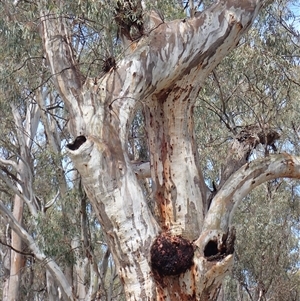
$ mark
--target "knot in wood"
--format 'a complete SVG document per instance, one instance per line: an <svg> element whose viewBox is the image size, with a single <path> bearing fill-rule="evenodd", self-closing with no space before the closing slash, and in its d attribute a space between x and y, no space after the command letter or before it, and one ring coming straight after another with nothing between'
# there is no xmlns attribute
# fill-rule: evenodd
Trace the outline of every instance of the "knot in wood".
<svg viewBox="0 0 300 301"><path fill-rule="evenodd" d="M152 269L156 272L161 276L178 275L185 272L187 270L193 265L194 249L193 244L189 241L185 239L180 236L172 236L164 233L159 236L155 240L151 247L151 261Z"/></svg>

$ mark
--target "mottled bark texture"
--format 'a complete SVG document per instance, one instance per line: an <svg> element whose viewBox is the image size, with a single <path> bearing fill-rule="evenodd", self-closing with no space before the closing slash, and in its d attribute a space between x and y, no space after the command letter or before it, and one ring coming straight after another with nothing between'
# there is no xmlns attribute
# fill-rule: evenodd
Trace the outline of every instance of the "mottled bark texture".
<svg viewBox="0 0 300 301"><path fill-rule="evenodd" d="M118 7L116 19L122 34L129 44L123 59L104 69L107 73L96 79L82 78L72 52L69 20L49 13L41 8L41 34L49 68L58 91L63 99L70 118L69 129L75 140L67 146L69 155L82 178L85 190L101 225L124 287L127 300L216 300L223 279L233 264L235 230L230 228L230 219L234 206L253 188L264 181L280 176L299 177L299 160L286 155L269 156L262 160L244 165L238 170L229 171L221 188L213 199L209 211L206 204L209 191L205 184L200 168L194 136L193 109L197 95L206 77L228 52L235 47L243 33L247 31L265 1L252 0L230 1L221 1L189 19L164 22L155 14L143 15L143 23L130 23L133 19L122 19L124 7ZM127 141L129 128L136 111L140 107L144 108L150 156L150 173L132 164L127 155ZM157 214L154 218L137 178L139 174L152 174L153 200L156 204Z"/></svg>

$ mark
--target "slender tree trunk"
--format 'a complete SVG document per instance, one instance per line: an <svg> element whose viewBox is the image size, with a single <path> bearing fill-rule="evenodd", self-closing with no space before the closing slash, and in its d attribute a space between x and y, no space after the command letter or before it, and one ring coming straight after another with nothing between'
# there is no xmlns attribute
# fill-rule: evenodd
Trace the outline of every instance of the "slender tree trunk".
<svg viewBox="0 0 300 301"><path fill-rule="evenodd" d="M25 265L25 261L24 256L17 252L16 253L12 248L10 257L11 261L9 281L8 297L8 301L19 301L20 286L22 269L23 269ZM23 208L24 204L22 199L17 195L14 198L14 204L13 215L20 224L22 224L23 214ZM23 243L21 239L18 234L12 231L11 236L11 243L12 247L16 250L22 251L22 247Z"/></svg>
<svg viewBox="0 0 300 301"><path fill-rule="evenodd" d="M46 279L48 296L48 300L51 301L57 301L61 300L61 296L59 293L58 288L55 281L54 280L53 276L51 274L47 269L46 272Z"/></svg>
<svg viewBox="0 0 300 301"><path fill-rule="evenodd" d="M10 270L10 255L11 253L9 248L8 247L2 252L1 253L1 258L3 266L3 276L2 295L3 301L8 301L9 282ZM8 234L7 233L8 232L6 228L6 235L5 234L6 239L6 243L9 244L11 243L11 240Z"/></svg>
<svg viewBox="0 0 300 301"><path fill-rule="evenodd" d="M9 284L9 274L7 275L5 275L5 277L3 281L2 290L2 299L3 297L2 301L8 301L8 298L9 294L8 296Z"/></svg>
<svg viewBox="0 0 300 301"><path fill-rule="evenodd" d="M86 288L86 274L88 263L88 259L86 258L81 258L83 257L79 254L80 252L80 240L78 236L77 238L73 238L72 245L72 249L74 250L74 254L76 257L76 263L74 267L74 274L75 274L73 282L74 292L74 294L78 300L85 300L87 295Z"/></svg>
<svg viewBox="0 0 300 301"><path fill-rule="evenodd" d="M25 197L33 201L31 192L32 178L31 172L32 164L30 156L30 150L32 143L31 139L36 133L39 116L36 112L36 105L28 105L26 109L26 115L25 120L22 120L21 116L16 107L12 105L14 119L17 127L17 139L21 157L17 164L17 177L23 185L19 185L19 189ZM23 242L19 235L12 230L11 237L11 242L12 248L10 258L11 262L8 293L8 301L16 301L19 299L21 275L23 269L25 265L25 257L16 251L22 251ZM23 218L24 201L20 195L16 194L14 198L13 211L13 216L19 224L22 224ZM22 133L23 121L25 124L25 129ZM32 204L32 208L34 208L34 204Z"/></svg>

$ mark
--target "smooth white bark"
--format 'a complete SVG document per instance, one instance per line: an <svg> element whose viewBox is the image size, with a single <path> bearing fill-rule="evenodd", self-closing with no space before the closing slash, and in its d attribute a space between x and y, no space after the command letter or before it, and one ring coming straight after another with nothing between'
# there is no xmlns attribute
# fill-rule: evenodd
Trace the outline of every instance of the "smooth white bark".
<svg viewBox="0 0 300 301"><path fill-rule="evenodd" d="M82 179L85 189L105 233L107 242L114 258L128 300L183 300L193 295L196 300L214 300L224 276L232 264L232 253L216 262L207 261L203 254L206 243L216 235L218 243L222 244L222 236L228 229L224 225L207 230L212 218L208 217L214 210L204 219L205 209L204 204L207 191L201 172L194 143L192 115L194 101L206 77L228 52L235 47L242 34L247 31L262 5L264 1L230 1L220 1L204 12L190 19L173 21L151 28L148 33L133 45L116 67L100 78L96 79L83 79L76 65L71 46L68 20L59 18L48 17L48 12L41 9L41 34L50 70L55 78L56 87L64 101L70 116L70 132L76 137L83 135L88 140L73 150L69 149L69 154ZM195 253L194 267L183 275L173 278L164 278L163 285L155 280L149 261L149 252L151 244L161 230L174 234L180 234L189 239L198 238L203 228L203 222L206 237L197 243L198 248ZM160 208L158 220L154 219L136 177L135 171L126 153L127 147L127 134L136 109L142 105L145 107L151 158L151 173L154 189L154 199Z"/></svg>
<svg viewBox="0 0 300 301"><path fill-rule="evenodd" d="M218 235L220 233L226 233L231 224L232 217L238 205L245 196L256 187L261 184L276 178L291 178L300 179L300 158L285 153L270 156L247 163L231 176L224 184L221 190L217 193L212 202L209 212L205 219L202 233L196 243L196 244L200 243L202 239L209 240L213 235L207 235L208 232Z"/></svg>

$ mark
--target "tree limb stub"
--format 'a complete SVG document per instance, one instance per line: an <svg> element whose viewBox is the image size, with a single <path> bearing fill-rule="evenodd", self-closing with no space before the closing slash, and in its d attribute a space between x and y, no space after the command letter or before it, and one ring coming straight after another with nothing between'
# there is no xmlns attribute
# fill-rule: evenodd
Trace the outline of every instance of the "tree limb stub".
<svg viewBox="0 0 300 301"><path fill-rule="evenodd" d="M216 190L220 190L229 177L241 167L248 162L249 158L256 147L260 144L264 145L267 151L267 155L269 152L267 147L271 147L273 151L277 151L275 144L275 141L279 139L280 137L279 133L273 129L267 124L262 126L255 124L241 127L241 129L235 137L233 141L230 146L226 160L225 166L222 171L221 175L221 179L219 184Z"/></svg>

